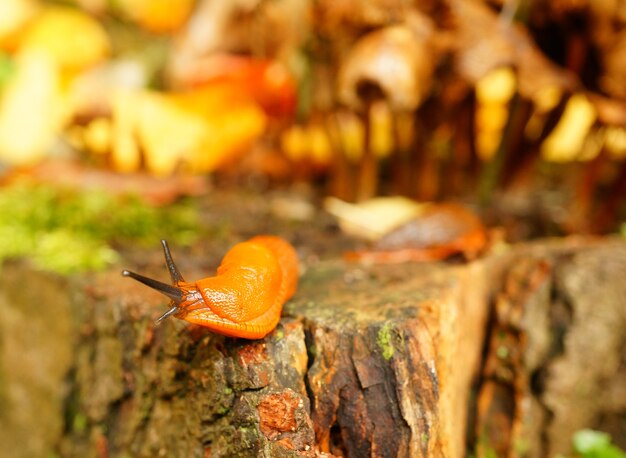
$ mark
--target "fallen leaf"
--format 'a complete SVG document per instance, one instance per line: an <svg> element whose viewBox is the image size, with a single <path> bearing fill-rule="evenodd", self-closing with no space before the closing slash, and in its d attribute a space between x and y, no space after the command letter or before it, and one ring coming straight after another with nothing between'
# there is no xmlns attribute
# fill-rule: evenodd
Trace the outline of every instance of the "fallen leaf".
<svg viewBox="0 0 626 458"><path fill-rule="evenodd" d="M484 250L488 242L487 230L477 216L463 206L453 203L426 204L420 214L403 224L392 229L376 241L371 249L345 253L345 258L349 260L371 263L425 262L442 260L456 254L463 254L466 259L473 259Z"/></svg>
<svg viewBox="0 0 626 458"><path fill-rule="evenodd" d="M356 204L352 204L333 197L327 198L324 202L324 209L337 218L340 227L347 234L355 237L373 241L377 240L394 229L416 217L424 210L425 206L410 199L398 196L399 197L383 197L375 198Z"/></svg>
<svg viewBox="0 0 626 458"><path fill-rule="evenodd" d="M213 86L205 89L180 93L161 93L149 91L122 92L117 95L113 114L113 143L112 160L119 171L137 171L143 161L148 172L161 176L171 174L180 169L198 173L213 171L238 157L264 132L267 118L257 105L237 95L236 88L228 86Z"/></svg>
<svg viewBox="0 0 626 458"><path fill-rule="evenodd" d="M546 139L541 146L541 152L544 159L549 161L562 162L566 162L576 160L582 152L585 139L589 132L597 117L597 113L592 103L586 98L584 94L579 93L571 97L567 104L564 112L557 125Z"/></svg>
<svg viewBox="0 0 626 458"><path fill-rule="evenodd" d="M15 69L5 85L0 105L0 160L13 165L27 165L35 163L47 155L54 140L69 116L61 86L61 78L58 66L48 54L36 51L20 53L15 60Z"/></svg>
<svg viewBox="0 0 626 458"><path fill-rule="evenodd" d="M54 6L44 9L42 13L36 16L25 32L20 42L19 49L23 52L37 51L49 55L59 66L60 70L75 73L92 66L101 61L109 54L110 48L109 39L104 29L97 21L81 11L67 7Z"/></svg>

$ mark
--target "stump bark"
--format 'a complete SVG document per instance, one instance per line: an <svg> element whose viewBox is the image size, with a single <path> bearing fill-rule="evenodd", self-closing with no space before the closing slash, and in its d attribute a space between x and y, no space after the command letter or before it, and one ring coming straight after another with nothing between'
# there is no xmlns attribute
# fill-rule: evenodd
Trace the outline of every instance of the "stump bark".
<svg viewBox="0 0 626 458"><path fill-rule="evenodd" d="M225 338L174 319L155 328L154 319L164 310L162 298L121 277L118 271L67 280L33 271L24 263L5 264L0 282L0 440L0 456L25 457L54 454L67 457L148 456L346 456L353 457L464 456L475 442L481 455L493 450L504 456L538 456L569 452L570 433L583 427L602 427L618 438L626 424L626 364L624 360L626 320L626 243L620 240L568 240L526 245L465 265L360 266L331 261L307 264L296 297L286 307L279 327L265 339L252 341ZM165 272L160 264L141 270L158 279ZM206 276L206 272L185 272L188 278Z"/></svg>

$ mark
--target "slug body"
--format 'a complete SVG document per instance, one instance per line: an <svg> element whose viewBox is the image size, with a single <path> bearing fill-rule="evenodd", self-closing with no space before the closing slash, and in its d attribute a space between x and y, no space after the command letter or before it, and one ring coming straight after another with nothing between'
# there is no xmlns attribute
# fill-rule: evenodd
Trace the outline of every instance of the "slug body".
<svg viewBox="0 0 626 458"><path fill-rule="evenodd" d="M124 270L123 275L133 278L159 291L172 299L171 308L158 321L162 320L172 315L180 319L206 327L217 333L229 336L251 339L260 339L273 330L279 322L283 305L295 293L299 275L298 260L295 250L289 243L278 237L272 236L257 236L247 241L237 244L226 254L217 270L217 276L202 279L195 282L186 282L174 264L166 242L162 241L166 262L172 278L173 286Z"/></svg>

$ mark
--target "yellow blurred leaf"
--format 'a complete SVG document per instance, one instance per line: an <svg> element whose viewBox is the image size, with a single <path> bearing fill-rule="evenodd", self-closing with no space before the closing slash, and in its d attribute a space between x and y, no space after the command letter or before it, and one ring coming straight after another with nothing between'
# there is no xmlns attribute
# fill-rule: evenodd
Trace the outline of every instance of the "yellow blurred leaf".
<svg viewBox="0 0 626 458"><path fill-rule="evenodd" d="M214 87L182 94L171 94L146 91L135 93L120 93L115 103L113 152L114 164L122 171L136 170L139 165L138 150L143 151L145 166L152 174L163 175L171 174L179 168L195 172L209 172L233 159L263 133L266 125L266 117L260 108L252 102L241 100L233 93L220 87Z"/></svg>
<svg viewBox="0 0 626 458"><path fill-rule="evenodd" d="M294 161L298 161L304 159L307 153L307 138L306 129L299 125L293 125L284 132L281 137L281 148L282 150L288 158Z"/></svg>
<svg viewBox="0 0 626 458"><path fill-rule="evenodd" d="M426 208L426 204L421 204L407 198L399 197L383 197L371 199L357 204L352 204L333 197L327 198L324 202L324 209L336 217L341 228L346 234L356 237L374 241L418 216Z"/></svg>
<svg viewBox="0 0 626 458"><path fill-rule="evenodd" d="M338 136L342 151L348 159L353 162L357 162L363 154L364 144L364 135L365 133L363 124L355 114L345 111L337 113Z"/></svg>
<svg viewBox="0 0 626 458"><path fill-rule="evenodd" d="M623 127L613 126L608 126L605 130L605 144L606 148L611 155L616 158L626 158L626 131Z"/></svg>
<svg viewBox="0 0 626 458"><path fill-rule="evenodd" d="M509 108L507 104L491 103L483 105L479 105L476 114L476 122L479 133L483 131L490 135L497 137L503 129L509 116Z"/></svg>
<svg viewBox="0 0 626 458"><path fill-rule="evenodd" d="M97 154L105 154L111 149L111 121L106 118L97 118L89 123L84 130L83 135L85 145L87 149Z"/></svg>
<svg viewBox="0 0 626 458"><path fill-rule="evenodd" d="M0 49L14 49L19 40L19 36L25 25L33 16L37 10L37 3L33 0L0 0Z"/></svg>
<svg viewBox="0 0 626 458"><path fill-rule="evenodd" d="M321 125L313 124L309 129L309 137L311 156L313 160L316 164L325 165L329 164L332 159L332 148L327 133Z"/></svg>
<svg viewBox="0 0 626 458"><path fill-rule="evenodd" d="M158 33L166 33L175 31L181 27L187 20L195 4L195 0L117 0L115 4L122 12L125 15L146 29Z"/></svg>
<svg viewBox="0 0 626 458"><path fill-rule="evenodd" d="M76 72L91 66L103 60L109 54L110 46L108 37L102 26L93 18L78 10L67 7L50 7L36 17L25 33L20 44L20 49L26 51L35 50L46 53L59 65L60 69L65 71Z"/></svg>
<svg viewBox="0 0 626 458"><path fill-rule="evenodd" d="M118 171L127 173L138 171L141 165L141 155L139 147L137 143L135 133L138 116L140 93L120 90L114 95L112 105L112 144L111 159L113 167Z"/></svg>
<svg viewBox="0 0 626 458"><path fill-rule="evenodd" d="M585 139L591 127L594 123L597 117L597 113L594 107L584 94L579 93L572 96L568 102L559 122L555 128L541 145L541 152L544 159L549 161L562 162L576 160L582 152Z"/></svg>
<svg viewBox="0 0 626 458"><path fill-rule="evenodd" d="M314 123L306 127L297 125L292 126L285 131L281 137L281 147L286 156L293 161L300 161L309 160L320 165L328 165L332 159L332 148L327 134L322 125Z"/></svg>
<svg viewBox="0 0 626 458"><path fill-rule="evenodd" d="M46 53L30 52L19 55L16 60L16 71L6 84L0 104L0 159L11 164L21 165L32 164L43 158L47 153L55 137L66 121L68 114L60 86L59 71L56 64Z"/></svg>
<svg viewBox="0 0 626 458"><path fill-rule="evenodd" d="M510 67L501 67L490 71L484 76L477 81L476 86L476 96L478 101L482 103L491 103L504 104L508 103L513 96L517 88L517 79L515 74Z"/></svg>
<svg viewBox="0 0 626 458"><path fill-rule="evenodd" d="M517 78L511 67L501 67L490 71L476 82L476 97L477 101L476 118L476 147L479 157L485 161L492 157L500 143L509 114L509 103L517 89Z"/></svg>
<svg viewBox="0 0 626 458"><path fill-rule="evenodd" d="M180 164L193 162L194 157L203 149L204 135L209 127L200 113L183 106L174 98L170 95L151 92L144 92L139 101L139 110L137 124L137 133L139 142L145 153L145 165L150 172L159 175L165 175L173 173Z"/></svg>

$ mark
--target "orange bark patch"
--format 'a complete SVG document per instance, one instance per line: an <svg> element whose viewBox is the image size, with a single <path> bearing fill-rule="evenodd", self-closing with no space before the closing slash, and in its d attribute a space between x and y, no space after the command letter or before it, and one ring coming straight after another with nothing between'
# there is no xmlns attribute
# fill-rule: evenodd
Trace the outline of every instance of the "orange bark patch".
<svg viewBox="0 0 626 458"><path fill-rule="evenodd" d="M302 406L302 401L293 393L289 391L283 391L285 392L269 394L263 397L259 403L258 410L260 421L260 429L268 439L273 440L280 436L281 433L295 431L297 427L296 413L296 409Z"/></svg>
<svg viewBox="0 0 626 458"><path fill-rule="evenodd" d="M259 364L263 362L267 361L267 356L266 352L265 343L252 343L242 347L238 352L239 357L241 362L243 366L248 366L252 364Z"/></svg>

